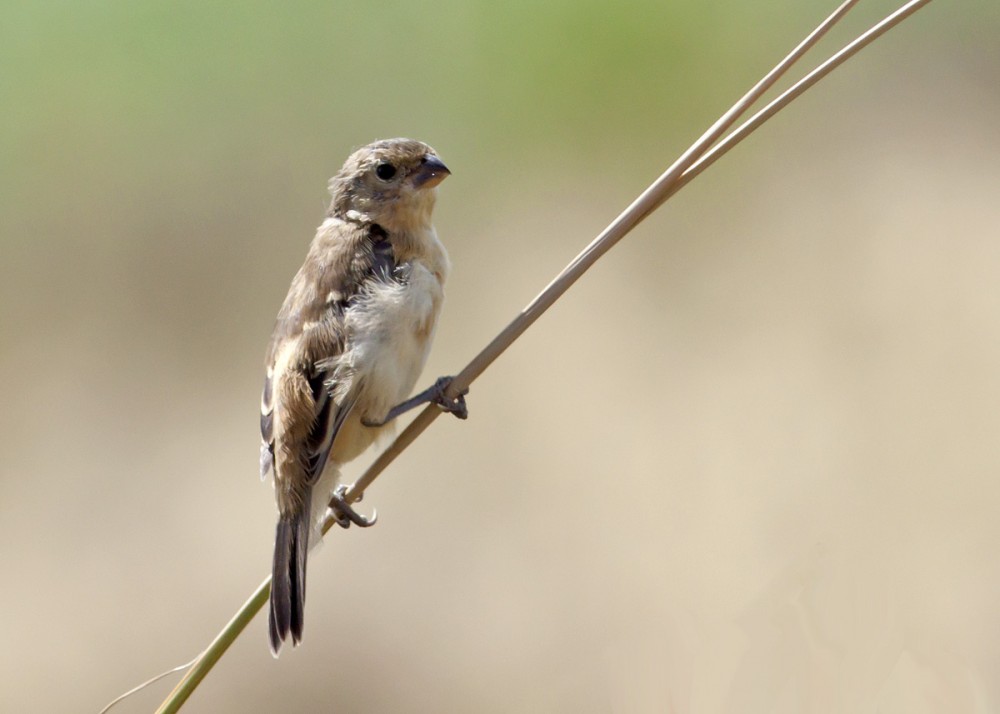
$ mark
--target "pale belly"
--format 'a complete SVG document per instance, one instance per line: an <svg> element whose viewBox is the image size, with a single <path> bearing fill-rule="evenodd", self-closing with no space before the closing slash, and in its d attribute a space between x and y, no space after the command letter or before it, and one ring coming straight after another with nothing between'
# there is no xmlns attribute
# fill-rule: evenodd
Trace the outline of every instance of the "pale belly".
<svg viewBox="0 0 1000 714"><path fill-rule="evenodd" d="M362 417L380 422L390 409L410 396L427 359L443 298L442 286L439 280L422 265L415 264L406 284L381 286L364 301L346 314L350 331L349 348L335 369L341 376L341 385L352 384L351 391L357 398L353 409L335 438L327 466L315 487L312 500L312 523L317 527L322 524L328 501L340 478L340 465L354 459L380 438L395 432L394 422L381 427L366 427L361 422Z"/></svg>
<svg viewBox="0 0 1000 714"><path fill-rule="evenodd" d="M442 285L435 275L419 262L411 266L409 278L404 284L392 283L381 285L345 315L349 329L349 347L338 368L348 374L357 400L351 414L335 440L330 460L341 464L354 458L392 427L365 427L360 423L362 418L372 421L381 421L390 409L410 396L426 362L430 349L443 298Z"/></svg>

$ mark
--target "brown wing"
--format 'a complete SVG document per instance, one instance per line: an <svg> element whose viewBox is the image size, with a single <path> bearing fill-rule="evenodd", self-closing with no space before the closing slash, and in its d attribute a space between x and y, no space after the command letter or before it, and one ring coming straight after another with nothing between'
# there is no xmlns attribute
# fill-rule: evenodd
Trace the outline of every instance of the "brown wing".
<svg viewBox="0 0 1000 714"><path fill-rule="evenodd" d="M267 355L267 369L261 403L261 478L265 477L275 463L274 407L276 398L281 401L283 451L301 466L302 472L297 479L289 472L298 489L313 484L322 472L334 438L353 403L338 404L330 396L332 375L317 365L337 357L346 348L343 314L371 280L388 280L393 278L396 265L391 244L385 231L376 224L337 222L322 226L311 246L306 260L294 279L278 316Z"/></svg>

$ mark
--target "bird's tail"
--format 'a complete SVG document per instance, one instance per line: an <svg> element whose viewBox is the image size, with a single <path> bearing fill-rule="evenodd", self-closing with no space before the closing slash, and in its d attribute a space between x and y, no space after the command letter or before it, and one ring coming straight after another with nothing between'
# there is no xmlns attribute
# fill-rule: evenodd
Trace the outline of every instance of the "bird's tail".
<svg viewBox="0 0 1000 714"><path fill-rule="evenodd" d="M294 646L302 640L306 576L306 567L311 516L311 508L309 495L294 514L281 514L276 527L269 614L269 632L271 652L276 658L283 643L290 633Z"/></svg>

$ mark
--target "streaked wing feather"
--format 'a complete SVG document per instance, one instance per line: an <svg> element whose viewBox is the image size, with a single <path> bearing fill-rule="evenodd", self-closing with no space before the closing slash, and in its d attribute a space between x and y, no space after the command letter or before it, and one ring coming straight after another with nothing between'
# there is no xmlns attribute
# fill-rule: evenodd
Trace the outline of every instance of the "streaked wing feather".
<svg viewBox="0 0 1000 714"><path fill-rule="evenodd" d="M265 478L273 466L274 458L273 417L272 389L273 373L272 368L268 367L261 398L260 421L260 426L262 441L260 451L260 470L261 480Z"/></svg>
<svg viewBox="0 0 1000 714"><path fill-rule="evenodd" d="M314 485L324 470L336 436L355 403L354 397L349 397L338 405L329 394L331 390L328 384L328 373L322 372L309 381L316 396L317 416L305 447L304 462L308 485Z"/></svg>
<svg viewBox="0 0 1000 714"><path fill-rule="evenodd" d="M371 280L388 281L396 278L396 261L391 242L385 230L377 224L349 224L345 222L338 225L336 231L317 233L304 264L295 277L277 319L268 353L268 370L263 389L261 407L261 429L262 439L260 466L262 479L275 465L274 413L274 362L281 345L288 340L302 337L301 357L297 362L304 369L313 398L313 420L298 459L305 469L307 485L314 484L324 469L336 434L353 407L353 400L348 397L339 404L331 397L333 372L322 367L344 349L346 337L341 328L343 313L364 291ZM329 329L305 329L318 323L326 325Z"/></svg>

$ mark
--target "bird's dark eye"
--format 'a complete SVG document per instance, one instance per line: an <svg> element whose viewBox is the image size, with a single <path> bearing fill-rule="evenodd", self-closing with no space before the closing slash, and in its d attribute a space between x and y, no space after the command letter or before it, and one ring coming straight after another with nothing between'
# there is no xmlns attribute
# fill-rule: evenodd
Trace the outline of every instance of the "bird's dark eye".
<svg viewBox="0 0 1000 714"><path fill-rule="evenodd" d="M377 165L375 171L376 175L380 180L387 181L391 180L396 175L397 169L392 163L384 162Z"/></svg>

